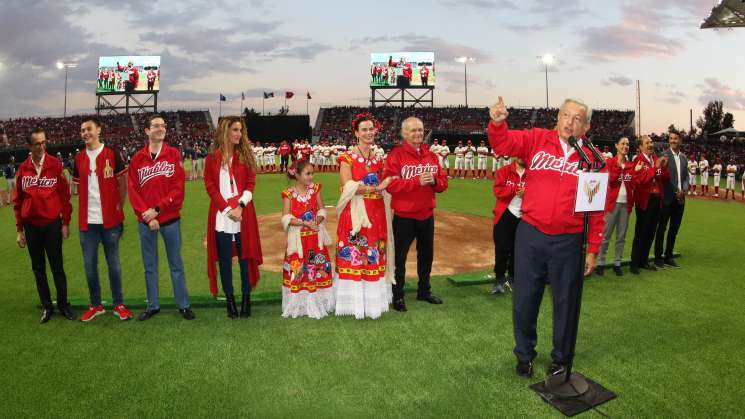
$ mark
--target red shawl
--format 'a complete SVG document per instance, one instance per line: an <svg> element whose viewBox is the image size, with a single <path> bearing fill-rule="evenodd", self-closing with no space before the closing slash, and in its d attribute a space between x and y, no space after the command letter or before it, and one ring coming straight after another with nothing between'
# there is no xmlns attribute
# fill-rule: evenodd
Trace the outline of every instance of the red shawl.
<svg viewBox="0 0 745 419"><path fill-rule="evenodd" d="M256 179L256 174L250 167L240 162L239 158L235 154L232 158L233 175L239 192L237 197L227 201L222 197L219 187L219 175L221 163L221 155L218 150L209 154L206 159L204 173L205 186L210 199L207 227L208 272L210 291L213 297L217 297L217 284L216 280L217 274L216 264L218 260L215 236L216 214L228 207L233 208L238 205L238 200L243 191L249 190L253 195ZM242 247L241 259L247 258L250 284L253 289L259 280L259 267L263 262L258 226L254 204L252 200L245 207L242 212L241 230L240 235ZM235 246L232 253L236 255Z"/></svg>

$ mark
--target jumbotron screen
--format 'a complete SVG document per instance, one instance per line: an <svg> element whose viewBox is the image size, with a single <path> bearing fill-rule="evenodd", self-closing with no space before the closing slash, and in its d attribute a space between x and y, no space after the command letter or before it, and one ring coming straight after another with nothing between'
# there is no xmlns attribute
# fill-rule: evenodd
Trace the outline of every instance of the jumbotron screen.
<svg viewBox="0 0 745 419"><path fill-rule="evenodd" d="M151 92L159 91L160 85L160 56L108 56L99 58L99 62L98 75L96 89L97 94L112 93Z"/></svg>
<svg viewBox="0 0 745 419"><path fill-rule="evenodd" d="M386 52L384 53L371 53L370 72L370 86L375 87L406 87L435 86L435 78L434 52Z"/></svg>

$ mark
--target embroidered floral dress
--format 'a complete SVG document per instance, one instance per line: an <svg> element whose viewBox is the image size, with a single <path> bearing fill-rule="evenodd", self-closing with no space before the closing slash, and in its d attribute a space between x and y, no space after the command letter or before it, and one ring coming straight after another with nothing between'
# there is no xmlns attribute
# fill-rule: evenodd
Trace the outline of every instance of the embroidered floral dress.
<svg viewBox="0 0 745 419"><path fill-rule="evenodd" d="M384 199L378 194L368 194L363 196L365 209L371 225L368 229L364 227L356 234L352 234L352 224L350 204L346 205L338 216L336 266L337 279L336 286L336 315L353 315L359 319L366 317L377 318L384 312L388 311L388 307L391 301L391 285L385 281L387 228ZM369 185L377 185L382 178L383 161L373 154L369 160L354 152L344 152L337 161L349 164L352 172L352 180Z"/></svg>
<svg viewBox="0 0 745 419"><path fill-rule="evenodd" d="M300 233L302 248L302 258L296 253L285 255L283 266L283 298L282 303L283 317L299 317L306 316L314 318L322 318L333 309L332 272L332 266L328 250L324 247L319 247L318 232L302 226ZM293 217L305 221L315 221L317 217L318 205L318 195L321 189L321 184L312 184L308 188L306 193L301 195L293 188L288 188L281 193L282 197L290 200L290 212Z"/></svg>

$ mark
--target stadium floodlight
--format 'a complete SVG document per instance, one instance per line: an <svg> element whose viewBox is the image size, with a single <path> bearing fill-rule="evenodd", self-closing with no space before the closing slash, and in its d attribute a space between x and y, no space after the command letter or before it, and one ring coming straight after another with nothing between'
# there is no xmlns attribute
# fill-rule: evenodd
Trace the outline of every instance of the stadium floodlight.
<svg viewBox="0 0 745 419"><path fill-rule="evenodd" d="M79 65L74 62L66 62L58 61L56 64L57 69L61 70L65 70L64 98L63 117L66 117L66 101L67 91L68 73L69 69L75 68Z"/></svg>
<svg viewBox="0 0 745 419"><path fill-rule="evenodd" d="M553 54L547 53L537 57L544 64L545 72L545 76L546 98L546 108L549 108L548 79L548 70L549 66L553 65L556 60L556 58Z"/></svg>
<svg viewBox="0 0 745 419"><path fill-rule="evenodd" d="M455 61L464 64L464 85L465 101L465 105L466 109L468 107L467 94L467 66L469 62L471 62L475 61L475 58L467 56L460 56L455 58Z"/></svg>

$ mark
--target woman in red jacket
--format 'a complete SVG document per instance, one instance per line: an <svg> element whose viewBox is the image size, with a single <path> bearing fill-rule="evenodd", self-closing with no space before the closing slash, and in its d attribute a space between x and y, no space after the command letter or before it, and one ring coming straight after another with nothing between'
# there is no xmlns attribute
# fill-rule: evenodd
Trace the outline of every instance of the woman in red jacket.
<svg viewBox="0 0 745 419"><path fill-rule="evenodd" d="M495 262L494 266L495 284L491 294L503 294L505 290L505 273L508 272L510 287L514 278L514 247L516 230L522 214L521 207L525 186L525 162L517 157L512 163L499 169L495 175L493 190L496 200L494 209L493 232L493 238L495 249Z"/></svg>
<svg viewBox="0 0 745 419"><path fill-rule="evenodd" d="M605 224L604 237L599 251L598 264L595 270L596 274L602 276L604 272L604 266L611 236L615 229L616 244L613 271L618 276L622 276L621 261L624 249L629 216L634 203L634 184L637 179L636 174L642 169L642 164L638 162L635 164L628 160L629 144L628 138L622 137L615 143L616 155L605 159L609 174L609 181L605 207Z"/></svg>
<svg viewBox="0 0 745 419"><path fill-rule="evenodd" d="M208 258L208 272L211 295L216 296L217 292L215 263L219 261L221 284L227 300L227 314L231 319L239 316L234 297L232 279L232 255L237 255L239 260L242 295L240 317L249 317L251 312L250 303L250 292L259 280L259 265L263 263L255 209L252 200L256 176L256 163L248 137L246 127L238 115L222 118L217 129L211 151L206 160L204 182L210 201L207 236Z"/></svg>

